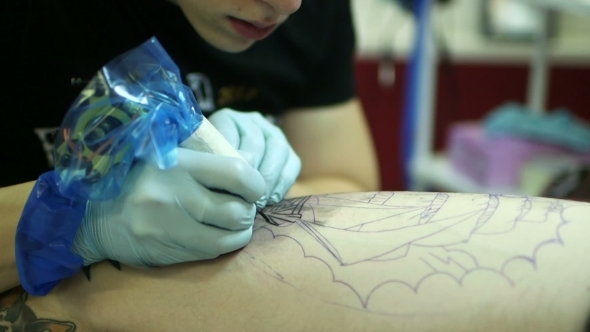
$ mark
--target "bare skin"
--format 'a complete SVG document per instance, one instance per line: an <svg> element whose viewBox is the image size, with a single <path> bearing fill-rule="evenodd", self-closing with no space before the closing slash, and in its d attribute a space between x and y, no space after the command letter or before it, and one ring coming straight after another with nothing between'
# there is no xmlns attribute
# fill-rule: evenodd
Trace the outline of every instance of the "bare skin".
<svg viewBox="0 0 590 332"><path fill-rule="evenodd" d="M34 184L34 181L22 184L3 188L0 188L0 209L1 213L0 224L0 233L2 236L2 241L0 241L0 292L14 287L20 284L16 266L15 253L15 238L16 230L20 216Z"/></svg>
<svg viewBox="0 0 590 332"><path fill-rule="evenodd" d="M90 282L82 274L65 281L47 297L28 299L27 303L39 317L51 318L66 325L75 323L76 331L161 331L165 330L250 331L439 331L581 331L590 310L590 266L587 262L590 204L537 198L435 193L383 193L321 195L287 200L277 207L264 209L267 221L261 216L257 219L252 242L244 249L216 260L139 270L125 267L120 271L106 263L92 267Z"/></svg>

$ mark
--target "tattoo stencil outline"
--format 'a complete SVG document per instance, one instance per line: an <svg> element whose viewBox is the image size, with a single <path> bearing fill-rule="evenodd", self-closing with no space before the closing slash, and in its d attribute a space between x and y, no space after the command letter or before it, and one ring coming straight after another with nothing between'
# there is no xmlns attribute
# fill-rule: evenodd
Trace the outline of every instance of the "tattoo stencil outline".
<svg viewBox="0 0 590 332"><path fill-rule="evenodd" d="M468 194L372 192L374 193L334 194L302 197L286 200L277 205L265 208L264 213L278 227L257 218L254 229L255 236L272 235L272 239L287 238L301 247L303 257L321 262L332 276L332 283L346 287L356 300L323 298L327 302L372 312L370 305L372 299L383 288L393 284L402 285L417 295L425 281L431 278L445 276L452 279L460 288L469 274L481 272L497 275L509 288L517 282L506 270L508 265L516 261L527 262L536 270L536 255L540 248L550 244L564 245L559 233L560 228L568 223L562 214L567 205L576 203L551 199L504 195L476 195ZM290 279L290 273L280 270L265 258L262 244L258 246L248 246L244 249L253 265L274 278L304 291L305 287ZM355 239L369 245L361 249L347 244ZM490 248L490 236L497 237L497 247ZM371 218L363 217L363 210L371 209ZM337 210L337 217L332 217L330 212Z"/></svg>

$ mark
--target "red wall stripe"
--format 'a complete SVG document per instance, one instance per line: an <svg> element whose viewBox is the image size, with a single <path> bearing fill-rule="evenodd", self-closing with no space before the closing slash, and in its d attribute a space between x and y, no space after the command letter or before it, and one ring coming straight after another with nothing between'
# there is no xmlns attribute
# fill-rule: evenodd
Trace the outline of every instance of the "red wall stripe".
<svg viewBox="0 0 590 332"><path fill-rule="evenodd" d="M435 145L436 149L445 149L447 129L452 122L481 119L486 113L508 101L525 103L528 78L528 66L524 64L476 64L457 63L450 65L440 64L438 68L436 111ZM381 169L383 190L403 190L400 145L401 116L403 104L406 66L404 62L395 62L396 82L392 87L382 87L378 81L379 61L372 59L358 59L356 65L357 89L371 127L377 150ZM590 121L590 67L568 67L564 65L553 65L551 69L547 104L549 109L564 106L583 119Z"/></svg>

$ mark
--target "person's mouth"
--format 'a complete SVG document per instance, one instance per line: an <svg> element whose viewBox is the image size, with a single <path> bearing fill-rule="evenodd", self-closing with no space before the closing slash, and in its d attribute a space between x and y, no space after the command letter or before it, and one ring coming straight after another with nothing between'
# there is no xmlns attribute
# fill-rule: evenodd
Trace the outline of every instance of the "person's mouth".
<svg viewBox="0 0 590 332"><path fill-rule="evenodd" d="M244 38L255 40L261 40L269 36L274 30L278 24L267 24L258 22L254 22L242 20L234 17L229 16L228 18L233 29Z"/></svg>

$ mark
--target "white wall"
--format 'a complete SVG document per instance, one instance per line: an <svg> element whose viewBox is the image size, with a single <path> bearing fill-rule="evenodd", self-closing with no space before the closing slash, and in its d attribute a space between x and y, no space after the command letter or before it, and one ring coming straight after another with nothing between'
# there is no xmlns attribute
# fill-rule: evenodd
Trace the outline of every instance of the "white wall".
<svg viewBox="0 0 590 332"><path fill-rule="evenodd" d="M443 35L455 60L480 61L527 61L533 49L530 43L522 43L491 41L481 34L481 12L482 0L454 0L453 4L436 8L433 16L437 31ZM414 32L414 25L413 18L400 10L397 6L386 0L352 0L354 17L357 30L357 38L359 54L366 57L378 56L383 50L393 50L397 57L405 57L410 49ZM559 36L551 43L551 57L553 61L586 64L590 64L590 15L585 16L568 13L560 13L558 30ZM580 1L578 0L557 0L561 1Z"/></svg>

